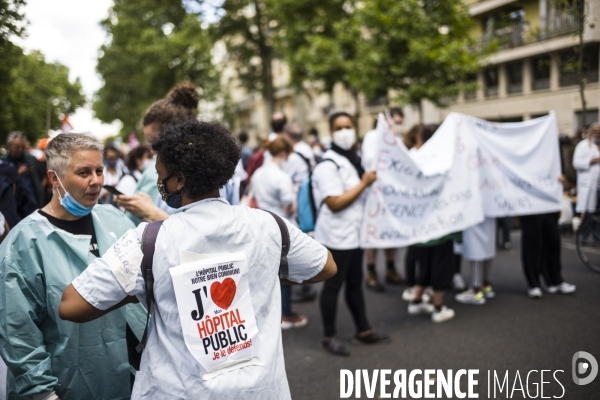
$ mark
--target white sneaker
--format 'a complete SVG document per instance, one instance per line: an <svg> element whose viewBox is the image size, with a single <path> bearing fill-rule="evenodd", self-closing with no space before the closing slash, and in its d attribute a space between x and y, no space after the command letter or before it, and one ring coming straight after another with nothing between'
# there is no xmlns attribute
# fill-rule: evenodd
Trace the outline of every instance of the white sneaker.
<svg viewBox="0 0 600 400"><path fill-rule="evenodd" d="M422 295L422 301L428 303L432 302L433 297L434 293L432 287L426 287Z"/></svg>
<svg viewBox="0 0 600 400"><path fill-rule="evenodd" d="M547 288L547 292L553 294L559 292L562 294L569 294L573 293L577 289L575 285L564 282L561 283L561 284L553 286L548 286Z"/></svg>
<svg viewBox="0 0 600 400"><path fill-rule="evenodd" d="M454 318L455 314L454 310L450 309L446 306L442 306L441 310L437 311L439 310L434 309L434 311L432 315L432 322L437 323L439 323L444 322L453 318Z"/></svg>
<svg viewBox="0 0 600 400"><path fill-rule="evenodd" d="M414 294L414 289L409 287L410 288L406 288L403 292L402 297L403 300L409 302L413 300Z"/></svg>
<svg viewBox="0 0 600 400"><path fill-rule="evenodd" d="M465 290L466 286L464 279L461 274L457 273L453 276L452 284L454 289L461 291Z"/></svg>
<svg viewBox="0 0 600 400"><path fill-rule="evenodd" d="M419 303L414 303L411 301L408 306L408 313L411 315L426 314L430 314L434 312L435 308L433 305L422 301Z"/></svg>
<svg viewBox="0 0 600 400"><path fill-rule="evenodd" d="M491 284L489 284L483 288L483 292L486 298L489 299L493 298L495 297L495 293Z"/></svg>
<svg viewBox="0 0 600 400"><path fill-rule="evenodd" d="M542 292L540 288L538 287L534 288L532 288L528 289L528 297L533 298L541 298L542 296Z"/></svg>
<svg viewBox="0 0 600 400"><path fill-rule="evenodd" d="M486 303L486 297L482 291L476 291L472 289L467 290L467 291L460 293L455 296L455 300L460 303L467 304L482 305Z"/></svg>

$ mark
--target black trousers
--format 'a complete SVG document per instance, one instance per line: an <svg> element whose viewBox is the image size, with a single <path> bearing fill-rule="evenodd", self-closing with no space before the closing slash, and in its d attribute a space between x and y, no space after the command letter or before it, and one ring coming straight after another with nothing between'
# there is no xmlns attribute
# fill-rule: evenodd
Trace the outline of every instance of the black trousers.
<svg viewBox="0 0 600 400"><path fill-rule="evenodd" d="M358 332L363 332L371 328L367 320L363 290L363 270L362 266L363 258L363 250L358 248L349 250L339 250L329 249L335 262L336 262L338 270L336 275L325 281L320 298L320 306L324 329L324 335L327 337L332 337L336 335L336 320L338 296L343 284L345 283L345 299L353 318Z"/></svg>
<svg viewBox="0 0 600 400"><path fill-rule="evenodd" d="M406 283L408 287L412 287L416 285L416 278L417 258L418 252L417 248L413 246L409 246L406 251L405 258L405 277Z"/></svg>
<svg viewBox="0 0 600 400"><path fill-rule="evenodd" d="M552 286L557 285L563 282L560 257L561 253L561 242L558 224L557 213L544 214L524 216L520 217L522 231L521 242L521 254L524 273L528 284L530 288L540 287L540 274L542 274L547 285Z"/></svg>
<svg viewBox="0 0 600 400"><path fill-rule="evenodd" d="M455 262L453 241L449 240L435 246L425 247L417 247L418 251L417 256L420 268L419 274L417 280L417 284L421 286L432 286L434 291L440 291L450 289L452 280L456 267Z"/></svg>

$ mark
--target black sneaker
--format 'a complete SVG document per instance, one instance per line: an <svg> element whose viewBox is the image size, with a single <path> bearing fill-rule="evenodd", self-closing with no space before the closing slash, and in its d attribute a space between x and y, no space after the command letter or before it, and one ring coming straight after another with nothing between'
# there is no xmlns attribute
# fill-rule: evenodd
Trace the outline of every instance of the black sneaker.
<svg viewBox="0 0 600 400"><path fill-rule="evenodd" d="M326 350L332 354L340 356L349 356L350 354L346 347L340 342L338 338L335 337L330 339L322 339L322 345Z"/></svg>
<svg viewBox="0 0 600 400"><path fill-rule="evenodd" d="M373 344L383 342L390 340L390 336L384 333L379 332L375 331L370 331L368 334L364 335L358 335L360 334L355 335L354 339L359 342L365 344Z"/></svg>

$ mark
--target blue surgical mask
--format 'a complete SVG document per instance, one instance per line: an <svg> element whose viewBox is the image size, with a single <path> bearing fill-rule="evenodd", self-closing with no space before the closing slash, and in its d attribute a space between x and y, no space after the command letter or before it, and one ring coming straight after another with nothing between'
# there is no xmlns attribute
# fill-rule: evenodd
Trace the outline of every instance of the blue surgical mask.
<svg viewBox="0 0 600 400"><path fill-rule="evenodd" d="M169 207L177 209L182 207L181 189L169 195L166 190L166 182L173 176L171 175L159 182L157 182L158 190L163 200Z"/></svg>
<svg viewBox="0 0 600 400"><path fill-rule="evenodd" d="M92 210L94 206L89 207L85 207L75 200L69 192L65 189L57 175L56 175L59 182L61 186L65 192L65 197L61 196L60 192L57 188L57 192L60 200L60 204L72 215L78 217L83 217L88 215Z"/></svg>

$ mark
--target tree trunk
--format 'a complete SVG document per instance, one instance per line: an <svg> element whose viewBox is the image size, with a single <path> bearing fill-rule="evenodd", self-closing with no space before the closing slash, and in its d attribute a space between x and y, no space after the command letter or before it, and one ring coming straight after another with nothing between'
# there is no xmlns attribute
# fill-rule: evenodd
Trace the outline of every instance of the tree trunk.
<svg viewBox="0 0 600 400"><path fill-rule="evenodd" d="M585 3L583 0L579 6L579 2L575 2L574 6L576 9L576 15L580 25L578 32L579 43L578 50L578 59L577 63L578 71L579 89L581 101L582 109L582 116L581 123L583 128L587 123L587 111L585 93L585 80L583 76L583 66L584 44L583 35L585 27Z"/></svg>
<svg viewBox="0 0 600 400"><path fill-rule="evenodd" d="M360 137L359 131L360 121L361 111L360 109L359 94L358 90L354 89L351 89L351 93L354 101L355 103L355 109L354 118L356 126L356 133L357 137Z"/></svg>
<svg viewBox="0 0 600 400"><path fill-rule="evenodd" d="M275 109L275 101L273 80L272 67L273 54L271 45L268 42L268 23L266 24L262 23L262 17L261 2L258 0L254 0L255 11L255 22L259 30L258 33L259 39L258 43L261 61L262 81L262 95L266 107L267 121L269 121Z"/></svg>

